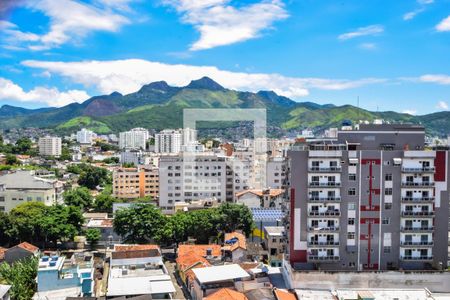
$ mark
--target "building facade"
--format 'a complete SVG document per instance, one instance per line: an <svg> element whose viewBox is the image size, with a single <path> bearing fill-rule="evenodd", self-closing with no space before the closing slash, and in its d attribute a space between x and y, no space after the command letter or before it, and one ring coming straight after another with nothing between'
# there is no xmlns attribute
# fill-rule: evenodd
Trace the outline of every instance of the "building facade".
<svg viewBox="0 0 450 300"><path fill-rule="evenodd" d="M38 144L39 148L39 154L42 156L55 156L57 157L61 155L61 151L62 147L61 142L61 138L57 137L53 137L48 136L39 138Z"/></svg>
<svg viewBox="0 0 450 300"><path fill-rule="evenodd" d="M143 166L145 167L133 168L120 168L113 171L113 195L118 198L123 199L132 199L141 198L149 196L153 199L158 199L159 189L159 176L158 169L150 166Z"/></svg>
<svg viewBox="0 0 450 300"><path fill-rule="evenodd" d="M425 131L423 127L411 125L367 124L356 129L339 131L337 139L305 141L296 144L289 153L291 193L289 248L289 260L294 267L300 269L356 270L441 269L447 267L447 254L449 219L449 180L448 176L449 160L448 150L425 150Z"/></svg>
<svg viewBox="0 0 450 300"><path fill-rule="evenodd" d="M135 128L128 131L119 133L119 148L122 149L126 148L129 149L138 149L145 150L146 148L146 143L149 138L149 133L147 129L141 128Z"/></svg>
<svg viewBox="0 0 450 300"><path fill-rule="evenodd" d="M82 129L76 133L76 141L81 144L90 145L92 144L94 139L96 138L96 134L92 131L84 128Z"/></svg>

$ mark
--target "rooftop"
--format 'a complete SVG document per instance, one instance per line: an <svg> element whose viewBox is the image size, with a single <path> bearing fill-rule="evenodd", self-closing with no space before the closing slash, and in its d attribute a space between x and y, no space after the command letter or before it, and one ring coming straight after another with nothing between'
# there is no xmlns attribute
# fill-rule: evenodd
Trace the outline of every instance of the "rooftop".
<svg viewBox="0 0 450 300"><path fill-rule="evenodd" d="M282 189L266 189L268 190L260 189L249 189L251 190L246 190L236 193L236 197L238 197L238 198L248 193L251 193L260 197L261 197L266 194L269 194L270 197L276 197L281 195L286 191Z"/></svg>
<svg viewBox="0 0 450 300"><path fill-rule="evenodd" d="M208 283L224 281L245 278L249 277L249 274L237 264L229 264L231 265L212 266L212 267L192 269L195 275L200 283Z"/></svg>
<svg viewBox="0 0 450 300"><path fill-rule="evenodd" d="M7 189L50 189L54 188L55 180L51 180L39 178L34 176L31 171L16 171L11 173L0 176L0 184L4 184Z"/></svg>
<svg viewBox="0 0 450 300"><path fill-rule="evenodd" d="M234 232L230 233L225 233L224 241L224 245L225 244L223 248L225 248L228 250L233 251L239 248L246 250L247 248L246 242L246 238L244 234L237 232Z"/></svg>
<svg viewBox="0 0 450 300"><path fill-rule="evenodd" d="M30 252L35 253L40 250L39 249L39 248L27 242L23 242L11 248L18 247L22 249Z"/></svg>
<svg viewBox="0 0 450 300"><path fill-rule="evenodd" d="M284 217L284 213L281 209L269 208L251 208L252 213L254 222L255 221L278 221L276 220L282 221L280 220Z"/></svg>
<svg viewBox="0 0 450 300"><path fill-rule="evenodd" d="M183 256L188 253L195 253L196 255L203 256L207 256L207 250L211 250L211 255L214 256L221 256L221 246L216 244L203 244L201 245L179 245L178 250L178 257Z"/></svg>
<svg viewBox="0 0 450 300"><path fill-rule="evenodd" d="M6 295L6 293L10 290L11 286L9 285L1 285L0 283L0 298Z"/></svg>
<svg viewBox="0 0 450 300"><path fill-rule="evenodd" d="M284 232L285 232L285 228L282 226L265 226L264 228L269 236L283 236Z"/></svg>
<svg viewBox="0 0 450 300"><path fill-rule="evenodd" d="M247 300L247 298L244 294L229 288L222 288L205 298L205 300Z"/></svg>

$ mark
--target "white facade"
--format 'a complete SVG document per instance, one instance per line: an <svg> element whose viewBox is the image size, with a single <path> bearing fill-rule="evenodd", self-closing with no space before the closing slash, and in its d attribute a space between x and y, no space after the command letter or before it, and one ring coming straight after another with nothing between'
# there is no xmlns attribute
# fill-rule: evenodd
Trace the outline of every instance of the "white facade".
<svg viewBox="0 0 450 300"><path fill-rule="evenodd" d="M180 131L176 130L172 130L166 129L168 130L164 130L159 133L155 135L155 152L158 153L178 153L181 151L182 139L182 134Z"/></svg>
<svg viewBox="0 0 450 300"><path fill-rule="evenodd" d="M92 144L93 140L96 138L96 134L92 131L91 131L84 128L82 129L76 133L76 141L81 144Z"/></svg>
<svg viewBox="0 0 450 300"><path fill-rule="evenodd" d="M119 148L121 149L125 148L136 149L141 149L145 150L146 148L146 143L149 138L149 131L143 128L135 128L129 131L119 133Z"/></svg>
<svg viewBox="0 0 450 300"><path fill-rule="evenodd" d="M61 144L61 138L57 137L53 137L48 136L39 138L39 143L38 141L39 149L39 154L43 156L60 156L62 147Z"/></svg>

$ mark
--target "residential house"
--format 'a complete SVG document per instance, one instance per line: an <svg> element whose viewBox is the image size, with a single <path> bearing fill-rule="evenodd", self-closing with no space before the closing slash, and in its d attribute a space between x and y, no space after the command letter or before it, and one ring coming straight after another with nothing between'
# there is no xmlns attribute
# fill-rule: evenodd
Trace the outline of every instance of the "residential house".
<svg viewBox="0 0 450 300"><path fill-rule="evenodd" d="M10 264L20 260L34 256L36 257L39 256L40 252L39 248L27 242L23 242L19 244L8 249L4 250L4 261ZM0 261L1 259L1 249L0 251Z"/></svg>
<svg viewBox="0 0 450 300"><path fill-rule="evenodd" d="M234 232L230 233L225 233L224 246L222 247L224 259L226 260L230 260L234 263L242 262L246 260L246 254L247 246L246 239L245 235L239 232Z"/></svg>
<svg viewBox="0 0 450 300"><path fill-rule="evenodd" d="M264 246L268 253L268 259L271 266L276 267L281 267L282 265L283 255L285 247L285 227L281 226L265 226L264 229Z"/></svg>
<svg viewBox="0 0 450 300"><path fill-rule="evenodd" d="M236 194L236 203L243 204L251 208L257 208L261 207L266 208L281 208L284 202L285 190L281 189L248 189L250 190L245 190Z"/></svg>
<svg viewBox="0 0 450 300"><path fill-rule="evenodd" d="M203 299L208 300L248 300L248 298L242 293L229 288L222 288L205 298Z"/></svg>
<svg viewBox="0 0 450 300"><path fill-rule="evenodd" d="M163 262L159 246L155 245L115 245L114 250L111 256L110 269L108 281L107 298L141 296L150 296L154 299L164 299L171 298L175 290L169 274Z"/></svg>

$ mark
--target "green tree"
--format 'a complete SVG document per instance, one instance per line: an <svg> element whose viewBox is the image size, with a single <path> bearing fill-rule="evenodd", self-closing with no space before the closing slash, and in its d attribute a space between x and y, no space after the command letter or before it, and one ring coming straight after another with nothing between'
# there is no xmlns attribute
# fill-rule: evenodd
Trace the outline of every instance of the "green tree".
<svg viewBox="0 0 450 300"><path fill-rule="evenodd" d="M105 212L112 213L113 203L118 201L117 200L117 199L112 196L108 194L104 194L102 193L97 196L94 203L94 207L95 211L100 212Z"/></svg>
<svg viewBox="0 0 450 300"><path fill-rule="evenodd" d="M103 186L106 184L110 183L111 181L110 173L105 169L88 165L85 164L82 168L82 172L81 172L78 180L78 184L82 186L86 187L90 189L94 189L98 186Z"/></svg>
<svg viewBox="0 0 450 300"><path fill-rule="evenodd" d="M99 229L95 228L89 228L91 229L87 229L85 233L86 239L92 249L95 248L96 244L97 244L101 237L101 233Z"/></svg>
<svg viewBox="0 0 450 300"><path fill-rule="evenodd" d="M102 161L106 164L118 164L120 160L118 157L109 157L107 158L106 158Z"/></svg>
<svg viewBox="0 0 450 300"><path fill-rule="evenodd" d="M10 232L12 224L10 218L8 214L4 212L0 212L0 246L9 244L9 237L8 232Z"/></svg>
<svg viewBox="0 0 450 300"><path fill-rule="evenodd" d="M219 229L225 232L231 232L237 230L242 230L248 237L252 231L254 227L252 214L250 210L247 206L238 204L229 203L225 203L218 207L218 212L220 219Z"/></svg>
<svg viewBox="0 0 450 300"><path fill-rule="evenodd" d="M135 164L132 162L126 162L122 164L122 167L125 168L135 168Z"/></svg>
<svg viewBox="0 0 450 300"><path fill-rule="evenodd" d="M61 154L59 158L60 161L64 161L66 160L70 161L72 158L71 152L70 151L68 147L67 146L63 146L61 150Z"/></svg>
<svg viewBox="0 0 450 300"><path fill-rule="evenodd" d="M11 154L7 154L5 158L5 161L7 165L15 165L19 163L19 161L16 157L15 155Z"/></svg>
<svg viewBox="0 0 450 300"><path fill-rule="evenodd" d="M84 222L84 218L79 208L73 206L53 205L55 206L48 207L46 215L41 219L41 225L44 230L43 232L45 236L46 241L52 241L56 247L58 241L68 241L72 240L77 234L81 232L81 228Z"/></svg>
<svg viewBox="0 0 450 300"><path fill-rule="evenodd" d="M162 238L160 234L167 221L167 219L158 208L150 204L135 204L128 208L121 209L116 212L113 224L115 232L124 238L125 242L136 243L145 243L151 241L157 241Z"/></svg>
<svg viewBox="0 0 450 300"><path fill-rule="evenodd" d="M29 258L23 259L10 265L6 263L0 264L0 281L12 286L10 291L11 299L14 300L31 300L37 288L37 284L35 279L37 275L38 263L38 258L34 257Z"/></svg>
<svg viewBox="0 0 450 300"><path fill-rule="evenodd" d="M41 244L45 240L45 236L43 233L42 221L47 212L47 207L41 202L26 202L15 207L10 213L11 228L8 233L9 236L16 241L26 241L30 242L34 244Z"/></svg>
<svg viewBox="0 0 450 300"><path fill-rule="evenodd" d="M23 137L17 140L14 147L13 148L14 153L19 154L29 154L32 147L32 142L29 138Z"/></svg>
<svg viewBox="0 0 450 300"><path fill-rule="evenodd" d="M84 210L89 209L93 204L93 198L90 193L89 189L85 187L80 187L78 188L66 191L63 195L64 201L65 204L69 206L74 206Z"/></svg>

